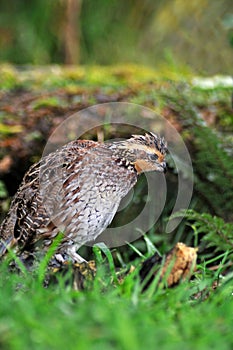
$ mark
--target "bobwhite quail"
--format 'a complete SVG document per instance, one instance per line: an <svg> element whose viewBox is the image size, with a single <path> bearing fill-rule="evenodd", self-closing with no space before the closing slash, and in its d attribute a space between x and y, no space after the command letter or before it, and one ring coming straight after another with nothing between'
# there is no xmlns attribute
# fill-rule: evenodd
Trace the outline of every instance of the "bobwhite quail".
<svg viewBox="0 0 233 350"><path fill-rule="evenodd" d="M165 161L166 147L165 140L151 132L144 135L134 135L127 140L104 143L85 140L72 141L56 151L44 157L37 163L33 165L25 175L21 184L12 201L10 209L0 228L0 257L4 256L9 248L14 248L15 253L24 261L29 256L43 255L60 231L64 235L54 257L61 262L70 259L76 262L84 261L77 253L77 249L87 242L95 239L111 222L117 210L121 200L137 182L138 175L143 172L152 171L164 172L166 165Z"/></svg>

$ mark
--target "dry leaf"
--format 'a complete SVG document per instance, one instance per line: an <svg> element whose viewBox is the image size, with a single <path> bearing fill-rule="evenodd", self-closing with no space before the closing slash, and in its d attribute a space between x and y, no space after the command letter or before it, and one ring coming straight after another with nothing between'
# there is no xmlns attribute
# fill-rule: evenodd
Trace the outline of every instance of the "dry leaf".
<svg viewBox="0 0 233 350"><path fill-rule="evenodd" d="M160 274L159 281L164 280L169 288L188 278L190 278L195 268L197 255L197 248L189 247L184 244L179 242L165 257L165 261L161 268L162 261L163 259L157 254L148 259L144 262L140 271L140 276L142 282L148 279L144 288L145 289L147 288L154 278Z"/></svg>

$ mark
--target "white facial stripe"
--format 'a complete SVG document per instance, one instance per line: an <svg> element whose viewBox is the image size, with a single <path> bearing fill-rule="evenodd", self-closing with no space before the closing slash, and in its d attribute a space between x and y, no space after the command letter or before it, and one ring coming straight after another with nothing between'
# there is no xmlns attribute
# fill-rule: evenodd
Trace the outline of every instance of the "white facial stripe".
<svg viewBox="0 0 233 350"><path fill-rule="evenodd" d="M164 155L158 150L149 146L144 145L140 144L132 143L133 144L129 143L128 142L127 147L128 149L139 150L143 151L147 153L153 154L157 154L158 156L158 161L160 162L164 161ZM123 146L118 147L124 149L125 147Z"/></svg>
<svg viewBox="0 0 233 350"><path fill-rule="evenodd" d="M154 153L155 150L152 148L145 145L139 144L132 144L128 143L127 146L128 149L133 149L142 150L146 152ZM124 147L118 147L121 148L126 148Z"/></svg>

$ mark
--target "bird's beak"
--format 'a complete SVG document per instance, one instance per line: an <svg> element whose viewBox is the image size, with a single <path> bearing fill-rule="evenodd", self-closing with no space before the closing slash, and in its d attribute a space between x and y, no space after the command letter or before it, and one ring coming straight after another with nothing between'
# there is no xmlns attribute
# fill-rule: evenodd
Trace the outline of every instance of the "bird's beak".
<svg viewBox="0 0 233 350"><path fill-rule="evenodd" d="M166 173L166 169L167 165L166 167L166 162L162 162L161 164L160 162L159 169L160 171Z"/></svg>

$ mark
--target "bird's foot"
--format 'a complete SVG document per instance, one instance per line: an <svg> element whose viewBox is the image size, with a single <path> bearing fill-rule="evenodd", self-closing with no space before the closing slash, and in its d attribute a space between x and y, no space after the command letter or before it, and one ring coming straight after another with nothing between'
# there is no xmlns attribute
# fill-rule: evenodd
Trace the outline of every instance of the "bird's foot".
<svg viewBox="0 0 233 350"><path fill-rule="evenodd" d="M88 262L78 254L77 255L75 247L71 247L66 250L67 251L62 251L55 253L49 263L49 268L58 268L58 269L65 265L70 265L86 263Z"/></svg>
<svg viewBox="0 0 233 350"><path fill-rule="evenodd" d="M62 276L65 282L65 285L70 285L73 289L78 290L88 289L91 288L94 279L96 274L96 268L95 261L91 261L87 262L82 258L82 262L76 262L72 263L72 262L68 260L64 260L64 263L60 262L59 264L53 264L49 270L44 283L46 287L52 284L57 284L59 280L59 276ZM60 258L60 256L54 258L54 261L56 258Z"/></svg>

